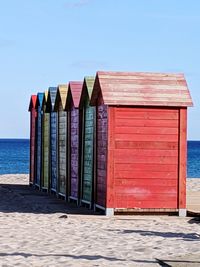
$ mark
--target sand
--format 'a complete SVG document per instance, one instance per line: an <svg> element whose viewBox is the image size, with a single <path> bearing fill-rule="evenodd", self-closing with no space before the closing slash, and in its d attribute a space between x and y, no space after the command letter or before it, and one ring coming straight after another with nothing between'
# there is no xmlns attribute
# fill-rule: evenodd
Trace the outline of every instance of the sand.
<svg viewBox="0 0 200 267"><path fill-rule="evenodd" d="M78 210L74 207L70 208L64 202L45 195L44 193L36 192L28 187L28 175L5 175L0 177L0 266L93 266L163 266L164 261L170 266L200 266L200 223L198 218L182 218L174 216L117 216L110 218L103 216L86 214L76 214ZM191 179L188 183L188 188L195 191L198 186L200 191L200 179Z"/></svg>

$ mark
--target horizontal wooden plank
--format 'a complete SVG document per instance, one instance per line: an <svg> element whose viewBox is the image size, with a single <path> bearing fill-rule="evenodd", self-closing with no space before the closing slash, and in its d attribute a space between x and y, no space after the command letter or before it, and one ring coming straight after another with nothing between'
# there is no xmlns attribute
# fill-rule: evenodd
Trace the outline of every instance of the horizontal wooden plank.
<svg viewBox="0 0 200 267"><path fill-rule="evenodd" d="M142 163L122 163L118 162L120 163L114 163L114 169L117 171L142 171L140 170L147 172L158 172L163 171L163 172L167 171L172 172L178 172L178 162L175 162L175 164L159 164L159 166L156 162L155 164L151 163L146 163L148 162Z"/></svg>
<svg viewBox="0 0 200 267"><path fill-rule="evenodd" d="M178 128L156 127L138 127L122 126L120 127L115 127L114 132L115 133L124 134L122 133L145 134L162 134L166 135L167 134L178 134Z"/></svg>
<svg viewBox="0 0 200 267"><path fill-rule="evenodd" d="M156 149L163 150L177 150L178 148L178 141L174 142L160 141L123 141L115 141L115 148L118 149L145 149L158 150ZM102 147L106 147L106 144L108 144L104 142L103 144L102 142Z"/></svg>
<svg viewBox="0 0 200 267"><path fill-rule="evenodd" d="M116 186L120 186L121 188L126 187L147 187L151 186L152 187L157 186L161 186L166 187L164 186L177 188L178 184L178 179L167 179L153 178L155 179L144 178L138 177L140 178L126 179L115 179L114 181L114 185Z"/></svg>
<svg viewBox="0 0 200 267"><path fill-rule="evenodd" d="M178 140L178 135L176 134L167 134L163 135L149 134L136 134L124 133L122 134L115 134L115 140L118 141L145 141L143 142L150 141L158 141L158 142L162 141L171 142L177 142ZM99 139L101 137L98 137L98 141Z"/></svg>
<svg viewBox="0 0 200 267"><path fill-rule="evenodd" d="M144 149L115 149L114 152L114 158L128 157L132 158L139 157L157 157L161 156L162 157L171 157L178 156L178 150L170 149L172 150L159 150L153 149L155 150L147 149L148 150Z"/></svg>
<svg viewBox="0 0 200 267"><path fill-rule="evenodd" d="M115 179L125 179L123 180L129 179L140 178L142 181L143 177L145 180L146 178L153 179L158 179L156 178L165 179L176 179L177 181L178 172L174 171L158 171L160 172L154 171L150 171L136 170L123 170L117 171L119 170L114 170L114 175Z"/></svg>
<svg viewBox="0 0 200 267"><path fill-rule="evenodd" d="M136 163L157 164L166 164L177 165L178 160L178 156L170 157L161 156L157 157L154 156L150 157L140 157L128 158L121 156L119 157L118 155L118 157L114 159L116 164L119 163Z"/></svg>
<svg viewBox="0 0 200 267"><path fill-rule="evenodd" d="M130 119L134 120L137 119L141 119L147 120L149 119L158 120L162 119L161 120L169 119L167 120L178 120L179 116L179 114L175 109L174 112L163 112L161 109L160 112L146 111L134 111L134 107L133 110L127 109L127 110L125 113L124 111L116 112L115 117L116 117L116 121L119 119Z"/></svg>
<svg viewBox="0 0 200 267"><path fill-rule="evenodd" d="M178 119L176 120L163 119L157 120L159 119L154 119L142 120L138 118L138 119L126 118L127 119L120 118L115 121L115 125L116 127L120 127L127 126L127 125L131 127L160 127L177 128L178 126Z"/></svg>

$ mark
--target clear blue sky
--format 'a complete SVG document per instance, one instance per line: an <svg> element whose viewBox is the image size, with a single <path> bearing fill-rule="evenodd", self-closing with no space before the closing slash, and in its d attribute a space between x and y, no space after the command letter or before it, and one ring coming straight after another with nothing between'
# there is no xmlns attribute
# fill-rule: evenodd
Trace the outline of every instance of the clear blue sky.
<svg viewBox="0 0 200 267"><path fill-rule="evenodd" d="M194 0L82 0L0 0L0 111L1 117L0 138L6 137L15 138L29 137L29 115L27 111L30 95L39 91L44 91L50 86L54 86L60 83L65 83L71 80L82 80L85 75L94 75L97 70L142 71L171 72L181 72L185 74L195 107L189 109L188 120L188 139L200 140L200 0Z"/></svg>

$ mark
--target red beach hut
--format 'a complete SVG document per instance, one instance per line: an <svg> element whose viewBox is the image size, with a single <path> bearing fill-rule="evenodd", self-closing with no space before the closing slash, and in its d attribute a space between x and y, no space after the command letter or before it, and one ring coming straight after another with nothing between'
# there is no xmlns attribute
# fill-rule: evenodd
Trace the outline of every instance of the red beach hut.
<svg viewBox="0 0 200 267"><path fill-rule="evenodd" d="M81 130L81 125L82 127L81 119L82 117L81 112L79 108L80 100L82 90L83 82L70 82L69 87L66 106L67 104L67 109L69 109L69 134L70 138L69 143L70 143L69 148L69 173L70 181L69 200L73 200L77 201L77 204L79 202L80 192L80 178L81 168L80 170L81 162L81 137L82 139Z"/></svg>
<svg viewBox="0 0 200 267"><path fill-rule="evenodd" d="M103 72L97 72L93 91L90 104L96 106L97 110L97 156L96 160L97 170L95 207L104 209L107 215L112 215L118 211L163 211L179 211L180 216L186 216L186 174L187 140L186 136L187 126L187 107L192 105L192 100L183 74L145 73Z"/></svg>
<svg viewBox="0 0 200 267"><path fill-rule="evenodd" d="M36 95L32 95L30 101L29 107L30 117L30 169L29 184L34 186L35 182L36 162L36 122L37 116L36 105L37 97Z"/></svg>

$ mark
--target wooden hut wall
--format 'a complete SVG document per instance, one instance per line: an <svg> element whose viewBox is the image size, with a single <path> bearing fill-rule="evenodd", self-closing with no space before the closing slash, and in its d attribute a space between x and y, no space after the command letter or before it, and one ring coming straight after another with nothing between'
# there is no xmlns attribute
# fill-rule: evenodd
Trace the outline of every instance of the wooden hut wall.
<svg viewBox="0 0 200 267"><path fill-rule="evenodd" d="M49 90L48 99L50 115L50 175L51 179L50 183L51 191L56 192L57 192L57 180L58 176L57 169L57 135L58 137L57 131L58 133L57 124L57 112L54 111L55 100L57 91L57 87L50 87Z"/></svg>
<svg viewBox="0 0 200 267"><path fill-rule="evenodd" d="M80 189L81 183L80 178L81 172L80 174L81 168L81 147L82 129L81 114L79 108L79 106L83 83L81 82L70 82L69 85L69 95L71 95L71 99L70 120L70 194L69 198L75 200L79 201L80 195ZM69 96L68 99L70 98Z"/></svg>
<svg viewBox="0 0 200 267"><path fill-rule="evenodd" d="M36 168L36 123L37 115L36 106L37 96L32 94L29 107L30 117L30 173L29 182L32 186L33 185L35 184Z"/></svg>
<svg viewBox="0 0 200 267"><path fill-rule="evenodd" d="M96 166L97 170L96 179L96 194L95 205L96 207L105 208L106 206L106 191L107 183L106 185L107 177L107 158L108 138L108 107L105 105L101 104L97 106L97 161Z"/></svg>
<svg viewBox="0 0 200 267"><path fill-rule="evenodd" d="M45 94L43 104L43 140L42 145L43 149L42 166L43 175L42 178L42 189L48 190L49 188L49 168L50 150L50 114L46 112L47 96L48 92L45 92Z"/></svg>
<svg viewBox="0 0 200 267"><path fill-rule="evenodd" d="M83 134L82 132L83 137L82 154L82 183L81 202L89 203L91 207L94 198L94 143L94 137L96 126L96 111L95 107L91 107L90 104L90 99L94 83L94 77L85 77L84 82L82 95L81 100L82 103L83 101L83 123L82 128Z"/></svg>
<svg viewBox="0 0 200 267"><path fill-rule="evenodd" d="M71 170L71 176L70 174L71 180L71 191L70 198L77 200L78 199L79 183L79 165L80 163L78 155L79 155L79 151L78 153L79 147L79 110L74 107L72 107L70 114L71 115L70 120L70 141L71 139L70 145L71 165L70 172Z"/></svg>
<svg viewBox="0 0 200 267"><path fill-rule="evenodd" d="M179 210L179 214L185 214L186 152L186 144L187 106L192 106L192 101L183 74L137 73L125 73L99 72L96 77L94 88L91 100L91 105L97 105L97 181L96 206L106 208L106 214L113 214L114 210L126 209L139 210L147 209L151 211Z"/></svg>
<svg viewBox="0 0 200 267"><path fill-rule="evenodd" d="M67 171L67 167L66 169L67 163L67 157L66 159L67 151L67 112L64 111L62 106L61 101L59 105L58 118L58 126L59 136L58 140L59 152L59 193L66 195L66 189Z"/></svg>
<svg viewBox="0 0 200 267"><path fill-rule="evenodd" d="M42 168L42 105L44 94L45 93L38 93L37 98L37 105L36 103L37 111L37 138L36 136L37 144L37 167L36 180L35 185L40 188L41 186Z"/></svg>
<svg viewBox="0 0 200 267"><path fill-rule="evenodd" d="M66 197L68 190L67 186L68 184L68 166L67 162L68 146L67 141L68 143L68 131L67 133L68 125L68 118L67 111L65 110L67 94L68 90L68 85L60 85L58 88L56 99L56 104L55 102L57 113L58 111L58 194L62 195L62 196Z"/></svg>

